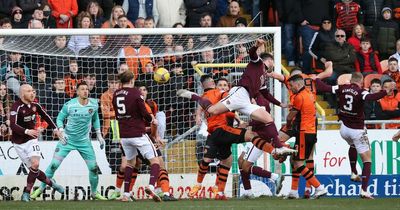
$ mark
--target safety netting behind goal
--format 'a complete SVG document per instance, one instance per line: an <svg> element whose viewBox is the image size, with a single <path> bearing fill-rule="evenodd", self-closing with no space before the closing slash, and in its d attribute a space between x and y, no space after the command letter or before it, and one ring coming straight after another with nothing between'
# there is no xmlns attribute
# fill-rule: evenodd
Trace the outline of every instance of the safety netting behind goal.
<svg viewBox="0 0 400 210"><path fill-rule="evenodd" d="M31 84L37 92L37 99L45 108L53 119L55 120L63 104L75 95L77 82L85 81L89 85L90 97L98 99L101 106L100 115L103 133L107 142L106 149L106 160L98 159L98 161L108 161L112 173L116 173L120 163L121 151L113 127L113 111L110 106L111 95L118 86L115 76L124 71L131 71L135 73L136 82L145 85L148 91L147 100L153 100L157 103L159 111L157 116L163 129L160 134L168 142L162 150L167 170L171 173L197 173L198 161L202 158L205 136L204 132L200 134L195 119L196 104L176 96L176 91L183 88L202 94L201 86L199 82L200 74L211 74L215 79L226 78L233 86L249 61L248 51L257 38L263 38L266 42L265 46L258 50L274 53L274 33L226 33L217 30L207 34L183 33L176 28L167 33L158 34L156 28L152 34L147 33L141 34L139 29L133 29L131 33L106 35L97 30L95 34L89 29L86 34L75 35L58 33L50 36L28 35L30 31L25 31L25 35L2 35L0 39L0 76L1 86L6 88L11 101L17 99L19 85L25 83ZM163 84L155 82L153 75L158 68L166 68L170 74L170 80ZM50 131L41 136L41 141L54 141ZM46 128L46 124L38 117L36 125ZM2 138L7 139L11 133L2 131ZM71 168L70 173L80 174L80 169ZM8 118L5 108L4 110L4 119ZM144 174L147 166L143 166ZM212 166L210 171L216 171Z"/></svg>

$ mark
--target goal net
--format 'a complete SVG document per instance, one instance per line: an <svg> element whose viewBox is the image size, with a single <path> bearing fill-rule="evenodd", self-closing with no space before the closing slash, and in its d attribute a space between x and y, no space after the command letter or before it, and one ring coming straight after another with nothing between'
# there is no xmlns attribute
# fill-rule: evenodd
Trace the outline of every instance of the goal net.
<svg viewBox="0 0 400 210"><path fill-rule="evenodd" d="M275 71L280 72L280 28L185 28L163 29L99 29L83 30L79 29L65 30L25 30L21 29L7 30L0 30L0 58L1 64L0 75L1 87L6 87L10 101L17 99L19 85L25 83L31 84L35 88L38 100L45 108L52 118L56 118L63 104L75 95L77 82L85 81L89 85L90 97L98 99L101 107L100 114L103 135L106 140L105 150L99 150L98 142L93 141L101 174L109 175L110 179L101 179L99 184L104 191L114 185L115 175L121 162L121 151L119 146L118 129L113 122L113 112L110 108L110 98L117 87L116 75L124 71L131 71L135 74L136 82L145 85L148 91L147 99L154 100L158 106L157 118L160 122L159 131L166 143L162 150L166 168L170 174L171 186L176 197L185 197L191 185L195 183L198 163L202 156L207 134L204 125L196 125L195 116L196 104L176 96L176 90L184 88L199 93L203 92L199 80L201 74L211 74L215 79L226 78L231 86L235 84L249 61L248 50L258 37L267 41L262 51L273 53L275 60ZM79 157L78 153L71 153L58 170L55 176L80 176L88 174L85 164ZM230 196L236 196L240 185L239 174L236 159L243 149L243 145L232 146L234 161L226 190ZM43 157L40 168L44 171L49 164L56 144L50 132L44 132L40 138ZM26 172L18 158L14 160L0 160L1 172L6 175L14 175ZM211 175L206 180L205 187L199 197L210 197L210 188L215 182L216 161L210 168ZM170 72L170 80L162 85L153 80L153 72L162 67ZM281 98L280 84L271 80L269 84L278 100ZM275 107L273 111L278 128L281 121L281 110ZM266 157L260 159L258 165L270 167L270 160ZM148 174L148 167L144 164L139 174ZM47 128L46 124L38 118L37 127ZM8 140L10 132L2 132L2 139ZM6 120L6 109L2 109L4 118ZM139 188L136 196L142 195ZM73 185L65 181L65 185Z"/></svg>

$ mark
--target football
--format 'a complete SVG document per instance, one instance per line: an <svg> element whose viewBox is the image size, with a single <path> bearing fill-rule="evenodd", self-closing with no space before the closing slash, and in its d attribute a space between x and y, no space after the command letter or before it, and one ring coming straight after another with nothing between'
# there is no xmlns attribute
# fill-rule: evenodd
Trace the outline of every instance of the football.
<svg viewBox="0 0 400 210"><path fill-rule="evenodd" d="M154 73L154 80L158 83L162 84L168 82L170 78L170 75L168 70L164 68L158 68Z"/></svg>

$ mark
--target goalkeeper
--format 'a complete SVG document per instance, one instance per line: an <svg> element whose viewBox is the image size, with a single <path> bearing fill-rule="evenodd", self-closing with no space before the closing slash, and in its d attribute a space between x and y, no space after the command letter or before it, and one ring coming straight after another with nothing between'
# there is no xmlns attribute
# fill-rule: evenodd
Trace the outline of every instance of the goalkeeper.
<svg viewBox="0 0 400 210"><path fill-rule="evenodd" d="M92 194L91 195L92 199L97 200L108 200L98 192L97 192L99 167L96 162L96 157L91 143L90 134L92 123L96 133L97 139L100 143L100 148L104 149L104 140L101 134L100 127L100 123L98 111L99 106L97 100L95 99L88 98L89 92L88 85L84 82L77 84L77 93L78 97L71 100L64 104L62 109L58 115L57 120L57 126L61 132L60 142L58 143L52 160L45 173L47 177L52 178L55 172L67 155L73 150L77 150L85 161L86 164L89 170L89 180L91 187ZM32 193L31 198L36 198L42 193L45 187L44 183ZM64 132L64 128L63 130L65 118L67 121Z"/></svg>

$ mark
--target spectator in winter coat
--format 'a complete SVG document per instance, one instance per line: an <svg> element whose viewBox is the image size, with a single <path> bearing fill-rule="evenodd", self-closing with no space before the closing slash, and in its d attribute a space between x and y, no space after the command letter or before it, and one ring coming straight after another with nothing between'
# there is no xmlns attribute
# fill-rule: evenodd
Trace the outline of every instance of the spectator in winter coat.
<svg viewBox="0 0 400 210"><path fill-rule="evenodd" d="M87 5L86 12L87 12L91 15L93 23L94 28L101 28L102 25L105 21L103 10L100 6L98 2L94 1L90 1Z"/></svg>
<svg viewBox="0 0 400 210"><path fill-rule="evenodd" d="M361 50L355 54L357 57L355 65L357 73L358 72L360 72L365 76L369 74L374 73L382 74L382 71L380 63L378 57L371 47L371 43L370 39L366 38L362 38L361 41Z"/></svg>
<svg viewBox="0 0 400 210"><path fill-rule="evenodd" d="M110 17L112 8L113 8L114 4L113 0L78 0L77 2L78 4L79 12L78 14L83 11L87 11L88 13L88 6L92 3L94 2L102 9L104 17Z"/></svg>
<svg viewBox="0 0 400 210"><path fill-rule="evenodd" d="M27 18L23 18L23 12L21 8L17 6L15 6L12 10L12 14L11 12L12 18L11 20L13 28L20 29L27 28L27 22L24 20Z"/></svg>
<svg viewBox="0 0 400 210"><path fill-rule="evenodd" d="M159 19L157 25L158 28L168 28L172 27L175 23L180 23L185 24L186 14L186 9L185 7L184 0L155 0L157 3L157 7L159 14Z"/></svg>
<svg viewBox="0 0 400 210"><path fill-rule="evenodd" d="M78 9L77 0L66 0L62 1L56 0L48 0L49 5L52 10L52 15L56 20L57 28L72 28L73 26L73 22L72 18L74 18L78 13Z"/></svg>
<svg viewBox="0 0 400 210"><path fill-rule="evenodd" d="M15 5L16 7L16 0L1 0L0 3L0 20L6 17L9 18L10 18L10 16L11 12L14 7Z"/></svg>
<svg viewBox="0 0 400 210"><path fill-rule="evenodd" d="M24 21L26 21L30 20L35 9L42 7L48 1L44 0L17 0L17 5L22 9L23 13L22 16L23 14Z"/></svg>
<svg viewBox="0 0 400 210"><path fill-rule="evenodd" d="M323 69L325 65L323 64L326 62L326 58L324 58L322 54L326 50L326 46L329 44L335 43L336 42L335 37L335 29L332 22L330 18L322 18L321 26L320 27L319 31L315 33L313 37L310 45L309 52L311 55L316 61L317 68L321 68Z"/></svg>
<svg viewBox="0 0 400 210"><path fill-rule="evenodd" d="M159 14L155 0L124 0L122 7L126 13L128 18L132 23L135 22L138 17L144 17L142 18L153 17L154 19L156 24L158 23L159 15Z"/></svg>
<svg viewBox="0 0 400 210"><path fill-rule="evenodd" d="M202 14L207 13L212 14L215 12L216 8L216 4L217 0L185 0L186 12L186 27L200 27L200 19L202 16Z"/></svg>
<svg viewBox="0 0 400 210"><path fill-rule="evenodd" d="M400 1L398 0L385 0L383 4L386 7L390 7L393 12L393 19L397 22L399 23L400 21Z"/></svg>
<svg viewBox="0 0 400 210"><path fill-rule="evenodd" d="M333 72L331 77L327 79L330 84L336 84L336 78L342 74L355 72L355 59L356 57L354 47L346 42L346 35L344 31L338 28L335 33L335 37L336 41L335 43L331 43L326 46L324 52L321 53L323 58L327 61L333 61Z"/></svg>
<svg viewBox="0 0 400 210"><path fill-rule="evenodd" d="M364 22L363 23L365 26L368 33L370 33L372 32L372 28L376 21L377 22L379 18L380 20L381 15L381 11L385 0L361 0L359 1L363 14L363 18Z"/></svg>
<svg viewBox="0 0 400 210"><path fill-rule="evenodd" d="M236 1L231 1L229 5L229 11L228 9L229 14L226 15L221 17L220 18L217 24L217 27L234 27L236 19L240 16L240 7L238 2Z"/></svg>
<svg viewBox="0 0 400 210"><path fill-rule="evenodd" d="M379 59L382 60L386 59L395 52L395 43L396 41L399 37L399 28L398 24L391 18L392 10L388 7L384 7L382 10L382 19L375 23L374 27L373 28L373 48L379 52Z"/></svg>

